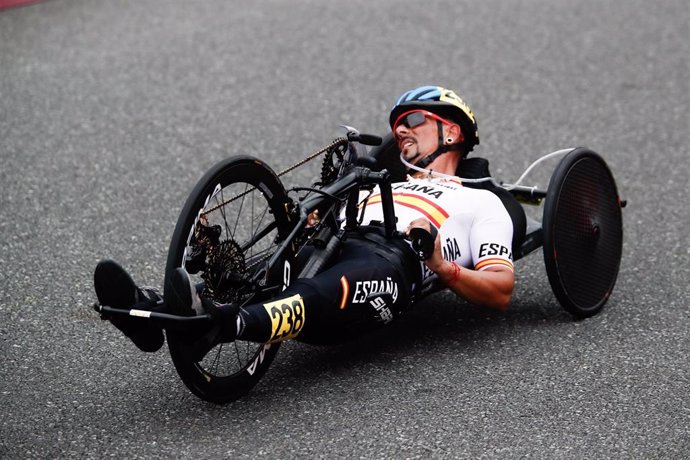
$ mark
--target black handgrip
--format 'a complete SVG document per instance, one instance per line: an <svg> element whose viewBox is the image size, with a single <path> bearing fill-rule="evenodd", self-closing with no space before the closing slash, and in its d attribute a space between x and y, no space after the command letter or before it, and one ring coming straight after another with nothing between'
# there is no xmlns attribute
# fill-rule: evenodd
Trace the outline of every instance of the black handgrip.
<svg viewBox="0 0 690 460"><path fill-rule="evenodd" d="M381 145L383 140L380 136L368 134L359 134L350 140L355 140L364 145L371 146L377 146Z"/></svg>
<svg viewBox="0 0 690 460"><path fill-rule="evenodd" d="M432 225L430 225L431 232L427 231L424 229L416 227L410 230L408 238L412 243L412 248L417 254L420 260L427 260L433 255L436 237L438 233L437 229Z"/></svg>

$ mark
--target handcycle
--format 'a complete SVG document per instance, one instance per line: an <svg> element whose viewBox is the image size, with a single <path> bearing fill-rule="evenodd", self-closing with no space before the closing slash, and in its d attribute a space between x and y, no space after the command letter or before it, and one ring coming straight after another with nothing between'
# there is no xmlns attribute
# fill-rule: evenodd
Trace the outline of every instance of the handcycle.
<svg viewBox="0 0 690 460"><path fill-rule="evenodd" d="M345 127L347 133L292 167L278 174L262 161L250 156L230 157L213 166L196 184L182 209L170 243L165 272L163 303L172 304L168 298L172 274L177 267L182 267L204 286L204 295L217 302L245 304L271 299L296 279L313 277L328 266L348 235L363 229L360 210L362 196L377 188L381 195L384 220L374 225L378 234L387 239L404 238L397 230L391 184L405 179L405 170L396 159L399 152L391 134L382 138ZM514 225L513 258L518 260L542 248L548 280L559 303L576 318L584 318L597 314L607 301L615 285L622 252L622 209L626 203L620 199L613 175L601 156L584 147L556 151L537 160L512 184L500 183L489 174L486 160L475 158L463 160L457 174L466 185L488 189L497 194L508 210ZM181 379L192 393L208 402L225 403L244 396L263 376L278 352L280 343L258 343L239 341L217 344L200 360L191 359L186 350L188 334L209 326L210 315L190 316L150 311L119 309L97 304L93 307L105 317L112 315L128 315L142 321L152 321L165 329L171 358ZM286 190L279 177L318 156L323 156L320 180L309 187L296 187ZM520 184L532 168L545 159L562 156L552 175L546 190ZM411 244L422 260L427 254L430 234L417 234ZM526 216L524 206L539 205L543 200L544 206L541 222ZM319 218L315 225L310 220L316 210Z"/></svg>

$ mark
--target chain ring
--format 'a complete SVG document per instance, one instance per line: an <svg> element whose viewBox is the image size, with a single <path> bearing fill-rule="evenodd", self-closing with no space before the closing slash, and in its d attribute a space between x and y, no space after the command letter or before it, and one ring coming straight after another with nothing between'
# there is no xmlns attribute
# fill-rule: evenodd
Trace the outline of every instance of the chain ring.
<svg viewBox="0 0 690 460"><path fill-rule="evenodd" d="M321 178L319 185L326 185L331 183L337 179L337 176L344 157L344 146L342 145L337 145L327 151L322 163ZM334 163L334 156L337 157Z"/></svg>

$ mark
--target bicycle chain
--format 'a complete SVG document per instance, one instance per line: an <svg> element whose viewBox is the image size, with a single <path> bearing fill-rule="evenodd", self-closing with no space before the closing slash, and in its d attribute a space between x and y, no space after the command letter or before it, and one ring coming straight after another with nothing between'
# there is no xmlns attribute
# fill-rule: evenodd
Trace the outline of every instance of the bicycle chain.
<svg viewBox="0 0 690 460"><path fill-rule="evenodd" d="M278 178L288 173L314 159L318 156L323 154L342 145L345 145L349 142L344 138L340 137L335 139L332 143L305 158L277 174ZM202 215L208 214L242 197L255 190L253 186L252 188L233 197L221 203L210 209L203 212Z"/></svg>
<svg viewBox="0 0 690 460"><path fill-rule="evenodd" d="M288 168L279 173L278 176L279 177L303 165L312 160L318 156L324 153L341 145L345 145L348 143L347 139L341 137L334 140L331 144L312 154L299 162Z"/></svg>

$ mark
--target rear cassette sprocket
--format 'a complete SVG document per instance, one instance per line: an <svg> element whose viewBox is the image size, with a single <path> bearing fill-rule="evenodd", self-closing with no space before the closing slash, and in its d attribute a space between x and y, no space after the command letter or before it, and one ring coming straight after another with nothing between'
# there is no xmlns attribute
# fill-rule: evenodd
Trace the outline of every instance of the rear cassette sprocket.
<svg viewBox="0 0 690 460"><path fill-rule="evenodd" d="M229 239L221 242L210 249L207 254L206 264L206 268L204 272L201 276L205 283L205 287L204 294L219 303L232 303L238 301L243 282L248 276L248 272L246 262L241 248L236 241Z"/></svg>

